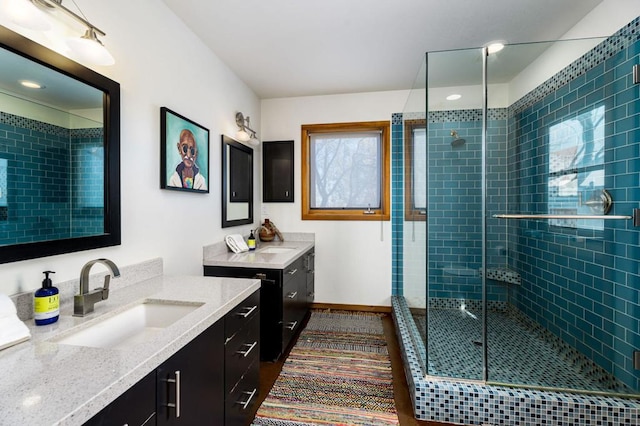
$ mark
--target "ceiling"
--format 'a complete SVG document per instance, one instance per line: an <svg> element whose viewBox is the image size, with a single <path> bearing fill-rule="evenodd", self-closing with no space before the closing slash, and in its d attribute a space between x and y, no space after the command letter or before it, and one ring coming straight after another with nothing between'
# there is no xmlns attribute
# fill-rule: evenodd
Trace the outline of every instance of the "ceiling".
<svg viewBox="0 0 640 426"><path fill-rule="evenodd" d="M38 103L44 106L66 112L73 110L103 108L103 92L100 90L79 81L60 72L56 72L45 66L5 49L0 49L0 93L13 97ZM27 88L21 85L20 81L31 81L41 85L40 89Z"/></svg>
<svg viewBox="0 0 640 426"><path fill-rule="evenodd" d="M330 0L314 1L292 0L162 0L179 17L262 99L287 97L411 89L421 66L425 52L483 46L490 41L503 40L512 43L552 40L562 36L603 0Z"/></svg>

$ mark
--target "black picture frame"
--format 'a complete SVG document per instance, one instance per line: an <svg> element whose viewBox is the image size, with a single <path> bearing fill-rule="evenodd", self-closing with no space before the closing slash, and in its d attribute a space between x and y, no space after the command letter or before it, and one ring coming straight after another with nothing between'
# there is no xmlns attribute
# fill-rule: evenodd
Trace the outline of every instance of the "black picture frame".
<svg viewBox="0 0 640 426"><path fill-rule="evenodd" d="M209 130L201 125L165 107L161 107L160 111L161 133L160 184L161 189L200 193L209 193L211 172L209 167L210 147Z"/></svg>

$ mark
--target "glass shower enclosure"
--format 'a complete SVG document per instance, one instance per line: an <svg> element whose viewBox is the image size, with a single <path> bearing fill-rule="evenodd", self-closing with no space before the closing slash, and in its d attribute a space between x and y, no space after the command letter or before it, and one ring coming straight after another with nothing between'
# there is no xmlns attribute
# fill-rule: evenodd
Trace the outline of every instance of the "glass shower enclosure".
<svg viewBox="0 0 640 426"><path fill-rule="evenodd" d="M496 385L635 397L640 396L640 233L638 210L640 203L640 85L636 82L640 57L640 42L635 35L616 34L612 37L509 45L492 54L487 47L427 53L402 115L403 209L402 290L422 340L424 370L432 377L477 380Z"/></svg>

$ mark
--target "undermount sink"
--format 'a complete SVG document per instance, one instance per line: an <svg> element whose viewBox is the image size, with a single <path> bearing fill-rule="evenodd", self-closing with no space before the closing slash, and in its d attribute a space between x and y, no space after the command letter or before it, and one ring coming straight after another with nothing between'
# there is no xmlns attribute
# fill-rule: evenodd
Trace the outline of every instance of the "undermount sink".
<svg viewBox="0 0 640 426"><path fill-rule="evenodd" d="M265 247L267 248L260 249L259 252L265 254L277 254L284 253L288 252L292 250L296 250L296 248L292 247Z"/></svg>
<svg viewBox="0 0 640 426"><path fill-rule="evenodd" d="M167 327L179 320L202 305L202 303L181 303L161 301L147 301L132 307L122 312L103 320L96 319L96 323L65 337L51 340L60 344L114 349L129 347L146 341L163 331Z"/></svg>

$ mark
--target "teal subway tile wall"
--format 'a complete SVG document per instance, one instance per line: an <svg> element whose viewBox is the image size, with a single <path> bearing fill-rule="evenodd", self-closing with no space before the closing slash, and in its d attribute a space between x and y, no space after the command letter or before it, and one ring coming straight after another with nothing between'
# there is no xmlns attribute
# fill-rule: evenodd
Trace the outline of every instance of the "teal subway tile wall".
<svg viewBox="0 0 640 426"><path fill-rule="evenodd" d="M555 78L537 91L536 100L522 101L510 108L508 160L509 213L563 213L557 202L563 195L554 193L553 179L573 180L580 195L588 199L590 190L607 189L614 201L610 215L631 215L634 208L640 207L640 166L640 86L632 82L632 65L640 63L640 41L613 36L583 57L582 63L592 61L592 67L580 66L578 61L568 68L582 72L573 78ZM636 391L640 391L640 372L632 367L633 351L640 349L640 260L639 253L640 229L627 220L617 220L565 223L543 220L509 222L509 264L522 275L522 284L510 296L510 303ZM575 160L565 172L553 172L560 168L553 163L562 149L554 146L554 136L557 129L579 123L593 139L585 143L584 152L572 155ZM638 20L628 25L629 34L637 34ZM549 92L549 87L558 86L557 80L565 83Z"/></svg>
<svg viewBox="0 0 640 426"><path fill-rule="evenodd" d="M0 215L0 244L30 243L35 237L39 241L102 234L104 229L103 182L100 174L93 171L104 167L102 128L68 129L0 111L0 158L6 166L3 175L3 198L7 201L0 207L3 211Z"/></svg>

